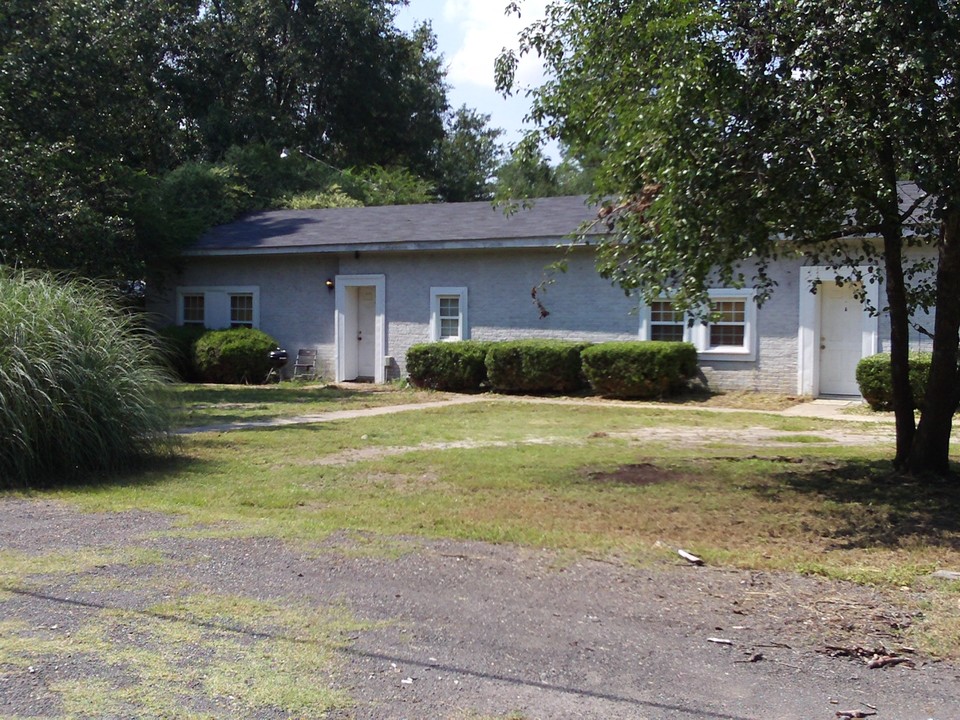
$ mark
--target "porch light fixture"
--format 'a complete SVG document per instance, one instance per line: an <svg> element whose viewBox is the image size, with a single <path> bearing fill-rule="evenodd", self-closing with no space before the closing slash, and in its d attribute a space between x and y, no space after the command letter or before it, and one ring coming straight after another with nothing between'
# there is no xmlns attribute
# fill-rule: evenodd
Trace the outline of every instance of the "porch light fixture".
<svg viewBox="0 0 960 720"><path fill-rule="evenodd" d="M332 292L335 288L335 283L333 279L329 278L327 278L325 282L325 285L328 290L328 291Z"/></svg>

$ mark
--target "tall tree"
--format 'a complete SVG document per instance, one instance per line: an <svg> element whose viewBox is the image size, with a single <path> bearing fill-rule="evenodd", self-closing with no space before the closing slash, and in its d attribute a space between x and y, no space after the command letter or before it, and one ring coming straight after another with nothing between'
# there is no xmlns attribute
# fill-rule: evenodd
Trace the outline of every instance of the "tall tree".
<svg viewBox="0 0 960 720"><path fill-rule="evenodd" d="M495 197L504 201L571 195L588 194L592 189L592 170L566 152L559 165L552 165L539 145L521 142L513 150L509 158L496 171Z"/></svg>
<svg viewBox="0 0 960 720"><path fill-rule="evenodd" d="M170 69L170 49L177 29L196 15L196 5L182 0L159 0L149 3L96 0L52 0L42 3L10 0L0 12L0 262L76 270L95 275L126 274L138 264L140 252L131 209L143 187L140 171L157 171L169 167L177 158L176 137L178 118L167 98L161 77Z"/></svg>
<svg viewBox="0 0 960 720"><path fill-rule="evenodd" d="M490 116L476 112L464 105L449 116L445 135L439 146L436 173L438 181L438 192L442 200L449 202L475 201L490 199L492 192L491 179L499 164L504 150L498 139L503 133L502 129L489 127Z"/></svg>
<svg viewBox="0 0 960 720"><path fill-rule="evenodd" d="M172 254L207 218L223 214L208 212L210 194L193 195L199 210L168 206L184 186L220 187L223 183L250 182L226 208L247 209L283 193L325 190L316 173L304 171L290 178L290 163L283 169L252 160L263 152L278 164L281 147L298 147L340 168L382 166L392 169L374 171L401 185L381 194L393 200L422 196L426 186L436 181L438 148L445 135L446 91L441 60L428 24L406 35L392 25L398 0L51 0L41 3L11 0L0 7L0 263L68 269L99 276L140 277L147 265ZM230 163L238 158L248 161L235 169L189 165L202 159ZM258 186L280 178L288 182L271 190ZM164 176L186 162L186 171L164 180Z"/></svg>
<svg viewBox="0 0 960 720"><path fill-rule="evenodd" d="M960 95L960 3L940 0L887 1L737 0L574 0L550 4L545 20L523 33L520 52L536 51L544 58L553 78L534 92L533 116L544 134L602 159L594 182L597 197L615 197L604 210L613 230L600 247L600 271L650 300L666 292L681 306L701 307L711 280L757 285L761 301L773 290L767 264L781 256L800 253L856 275L856 267L870 266L871 277L855 277L861 284L883 280L891 332L891 362L897 435L896 466L918 472L947 473L952 416L958 405L957 351L960 322ZM934 307L933 363L919 427L915 424L908 375L907 338L912 311ZM506 91L512 86L516 57L508 52L498 60L498 83ZM898 178L913 179L920 193L906 195ZM935 264L916 251L931 251Z"/></svg>
<svg viewBox="0 0 960 720"><path fill-rule="evenodd" d="M402 165L422 174L430 169L430 153L444 135L443 118L447 108L443 69L429 25L423 25L408 36L393 26L394 11L400 0L202 0L200 15L185 37L181 50L183 67L176 80L189 130L207 159L220 160L230 146L254 143L299 146L338 165Z"/></svg>

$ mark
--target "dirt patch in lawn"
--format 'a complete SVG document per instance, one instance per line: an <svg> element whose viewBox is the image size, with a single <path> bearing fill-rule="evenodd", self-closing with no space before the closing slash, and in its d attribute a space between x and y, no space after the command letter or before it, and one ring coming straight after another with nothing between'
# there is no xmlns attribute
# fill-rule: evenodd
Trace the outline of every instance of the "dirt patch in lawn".
<svg viewBox="0 0 960 720"><path fill-rule="evenodd" d="M678 472L661 468L651 463L640 463L623 465L611 471L604 471L590 472L587 476L591 482L600 483L611 483L636 486L644 486L665 483L675 482L687 477Z"/></svg>
<svg viewBox="0 0 960 720"><path fill-rule="evenodd" d="M889 429L873 427L861 428L832 428L819 431L806 431L802 433L793 433L778 429L758 426L738 428L698 427L682 427L660 426L622 432L610 432L609 437L629 439L636 442L668 442L694 447L721 444L744 444L756 447L779 447L783 448L822 444L849 446L873 445L884 440L892 441L892 435Z"/></svg>
<svg viewBox="0 0 960 720"><path fill-rule="evenodd" d="M585 439L592 440L607 438L626 439L639 443L648 442L669 442L689 447L729 443L747 443L755 447L787 448L821 444L840 445L870 445L890 436L884 430L871 427L861 431L850 429L800 433L788 433L782 430L760 427L738 428L712 428L706 433L703 428L661 426L623 432L592 432ZM515 447L529 445L576 444L576 438L529 437L516 441L477 441L471 440L425 443L408 446L373 446L345 450L309 460L306 464L313 466L341 466L374 461L416 452ZM657 479L649 478L645 480L630 479L628 470L620 481L640 485L664 481L663 474ZM602 481L615 481L614 477L598 477Z"/></svg>
<svg viewBox="0 0 960 720"><path fill-rule="evenodd" d="M340 466L389 458L416 452L492 448L503 448L527 445L548 445L561 442L568 444L576 441L568 439L542 438L529 438L524 440L514 442L502 441L473 441L469 440L431 443L422 443L411 446L374 446L345 450L308 461L306 464L313 466Z"/></svg>

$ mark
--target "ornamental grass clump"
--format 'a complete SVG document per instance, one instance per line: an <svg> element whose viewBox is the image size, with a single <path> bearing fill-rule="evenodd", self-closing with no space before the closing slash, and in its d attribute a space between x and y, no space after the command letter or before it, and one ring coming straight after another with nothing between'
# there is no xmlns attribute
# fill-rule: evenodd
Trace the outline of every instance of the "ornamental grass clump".
<svg viewBox="0 0 960 720"><path fill-rule="evenodd" d="M164 402L165 373L162 369L155 339L135 315L122 311L105 291L88 282L41 274L7 272L0 275L0 412L0 486L25 487L80 479L129 469L145 459L171 452L170 414Z"/></svg>

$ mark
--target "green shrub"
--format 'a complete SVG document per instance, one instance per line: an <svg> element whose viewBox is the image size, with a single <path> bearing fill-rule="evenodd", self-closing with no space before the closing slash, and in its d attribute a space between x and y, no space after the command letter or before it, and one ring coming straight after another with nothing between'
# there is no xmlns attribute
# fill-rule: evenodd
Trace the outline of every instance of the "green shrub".
<svg viewBox="0 0 960 720"><path fill-rule="evenodd" d="M634 342L608 342L585 348L581 354L584 374L596 393L606 396L628 398L648 398L661 397L681 389L689 379L695 376L697 369L697 352L693 344L678 342L638 341Z"/></svg>
<svg viewBox="0 0 960 720"><path fill-rule="evenodd" d="M204 334L208 332L206 328L198 326L183 326L172 325L159 329L158 334L162 355L166 359L171 370L177 378L184 382L198 382L201 377L195 365L194 354L196 341Z"/></svg>
<svg viewBox="0 0 960 720"><path fill-rule="evenodd" d="M496 392L513 393L563 393L577 391L586 385L582 374L580 352L589 343L549 340L521 340L495 343L490 346L486 358L487 374L492 387Z"/></svg>
<svg viewBox="0 0 960 720"><path fill-rule="evenodd" d="M406 367L411 383L417 387L456 392L477 392L488 382L485 361L486 354L492 343L475 341L461 341L459 342L439 342L415 345L410 347L406 356Z"/></svg>
<svg viewBox="0 0 960 720"><path fill-rule="evenodd" d="M249 328L237 328L233 329L208 331L196 341L194 349L194 362L203 382L236 384L240 383L259 384L264 382L270 369L269 352L278 346L275 339L263 332Z"/></svg>
<svg viewBox="0 0 960 720"><path fill-rule="evenodd" d="M0 273L0 418L0 485L23 486L74 480L98 473L123 470L147 457L172 450L169 415L163 401L166 378L157 355L157 339L139 322L142 316L122 311L105 291L89 283L39 273Z"/></svg>
<svg viewBox="0 0 960 720"><path fill-rule="evenodd" d="M235 167L189 162L180 166L163 177L160 182L159 197L166 224L166 232L178 238L197 238L210 227L232 221L241 213L255 206L249 189L245 187L237 176Z"/></svg>
<svg viewBox="0 0 960 720"><path fill-rule="evenodd" d="M892 408L892 378L889 353L882 353L862 358L857 366L856 377L860 391L868 405L875 410L884 410ZM931 354L926 352L910 353L909 362L909 378L914 401L914 407L919 407L924 397L931 364Z"/></svg>

